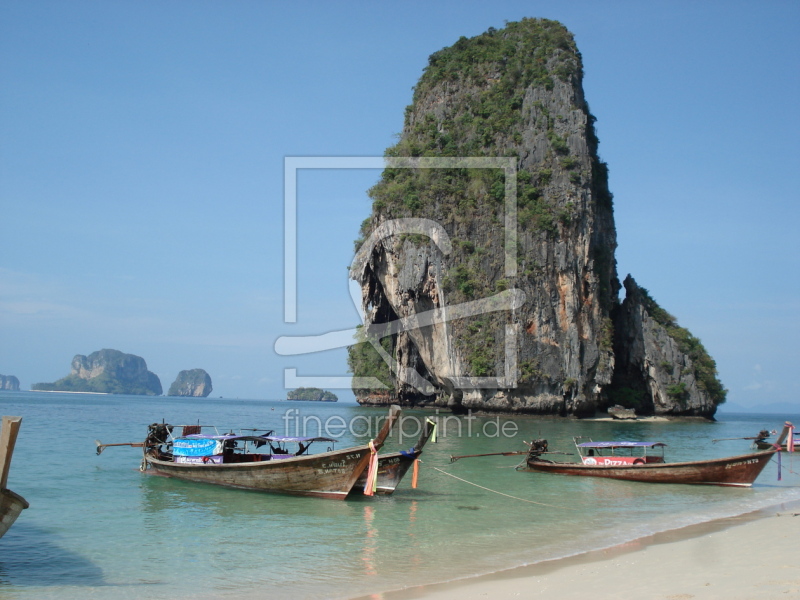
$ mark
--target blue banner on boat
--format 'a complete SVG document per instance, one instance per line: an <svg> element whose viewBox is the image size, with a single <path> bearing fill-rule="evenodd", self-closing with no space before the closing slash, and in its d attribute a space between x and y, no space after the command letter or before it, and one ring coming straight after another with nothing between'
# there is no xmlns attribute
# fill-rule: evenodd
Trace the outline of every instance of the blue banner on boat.
<svg viewBox="0 0 800 600"><path fill-rule="evenodd" d="M222 442L214 439L194 439L178 438L173 443L173 455L178 456L206 456L222 454Z"/></svg>

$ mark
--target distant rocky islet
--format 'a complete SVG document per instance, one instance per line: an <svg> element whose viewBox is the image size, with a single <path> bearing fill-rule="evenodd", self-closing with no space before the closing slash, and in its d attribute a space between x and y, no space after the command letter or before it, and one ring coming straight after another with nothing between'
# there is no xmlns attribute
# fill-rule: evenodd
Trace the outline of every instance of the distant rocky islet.
<svg viewBox="0 0 800 600"><path fill-rule="evenodd" d="M0 375L0 390L11 391L19 391L19 381L17 377L12 375L7 376L5 375Z"/></svg>
<svg viewBox="0 0 800 600"><path fill-rule="evenodd" d="M309 387L301 387L291 391L287 395L287 400L296 401L308 401L331 402L338 402L338 397L333 393L319 388Z"/></svg>
<svg viewBox="0 0 800 600"><path fill-rule="evenodd" d="M169 396L203 397L207 397L213 389L211 379L208 373L202 369L182 370L170 387L167 394Z"/></svg>
<svg viewBox="0 0 800 600"><path fill-rule="evenodd" d="M70 374L52 383L37 383L31 386L31 391L41 391L80 392L114 394L160 396L163 392L161 381L156 374L148 370L146 362L142 357L112 349L102 349L86 356L78 354L72 360ZM180 372L168 391L169 396L207 397L213 389L211 379L207 372L202 369L191 369ZM0 381L5 387L7 377ZM18 389L19 383L13 376Z"/></svg>

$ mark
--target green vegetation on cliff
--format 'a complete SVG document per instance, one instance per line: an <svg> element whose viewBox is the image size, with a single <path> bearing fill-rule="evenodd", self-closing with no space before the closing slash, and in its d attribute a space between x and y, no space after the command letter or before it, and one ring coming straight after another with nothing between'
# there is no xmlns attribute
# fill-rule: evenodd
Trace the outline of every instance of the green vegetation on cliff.
<svg viewBox="0 0 800 600"><path fill-rule="evenodd" d="M678 325L675 317L661 307L652 297L646 289L640 286L639 290L646 310L654 320L665 328L669 336L676 342L681 351L691 359L694 376L700 388L707 393L716 405L726 402L727 391L718 378L716 363L706 350L701 341L686 329ZM677 384L669 389L668 393L672 398L680 401L686 398L687 392L684 384Z"/></svg>
<svg viewBox="0 0 800 600"><path fill-rule="evenodd" d="M356 343L348 348L348 363L349 371L357 377L373 377L389 388L390 393L394 393L394 378L388 365L373 346L365 341L363 326L358 326L355 338ZM380 342L382 347L389 355L393 354L392 337L384 337Z"/></svg>
<svg viewBox="0 0 800 600"><path fill-rule="evenodd" d="M396 145L387 149L386 155L400 157L519 156L523 141L523 131L533 126L546 134L552 149L551 162L567 170L578 167L565 140L556 131L556 122L563 115L551 115L542 102L536 101L536 124L526 122L529 111L522 110L527 89L553 90L555 80L568 81L582 76L581 58L571 34L561 23L542 19L524 19L501 30L490 29L482 35L469 39L462 37L456 44L432 54L422 77L416 86L412 105L407 107L403 135ZM498 210L505 195L504 175L498 170L476 169L437 169L425 172L397 168L384 170L381 181L370 190L374 210L389 216L416 216L447 198L457 198L460 211L473 209L484 200L490 200ZM556 211L536 184L547 184L553 169L548 167L536 173L519 172L518 181L520 218L523 225L532 225L552 232ZM437 86L465 90L442 111L424 105ZM363 227L364 234L370 225L368 220Z"/></svg>
<svg viewBox="0 0 800 600"><path fill-rule="evenodd" d="M533 88L552 92L556 80L571 82L582 77L581 56L569 31L558 22L544 19L524 19L499 30L491 28L483 34L470 39L462 37L456 44L432 54L423 75L415 88L413 104L407 107L403 135L397 144L387 149L386 155L394 157L441 157L520 156L526 130L545 134L551 148L549 164L533 173L519 171L517 185L521 224L553 232L555 220L567 217L549 202L541 187L549 183L554 168L572 171L581 165L572 157L566 139L555 130L565 115L551 114L543 102L536 100L534 122L530 122L530 107L525 106L525 95ZM431 208L446 198L457 198L460 210L473 209L485 199L500 207L505 193L504 175L498 170L476 169L437 169L429 171L391 168L384 170L380 182L370 190L374 210L388 217L428 215ZM597 189L599 200L611 203L611 196L607 189L607 166L595 159L589 177ZM450 98L446 108L425 105L437 87L465 91ZM590 117L588 140L593 155L598 142L593 130L594 117ZM583 184L583 174L579 171L570 174L571 182ZM368 219L362 226L362 235L371 227Z"/></svg>
<svg viewBox="0 0 800 600"><path fill-rule="evenodd" d="M567 81L582 74L580 55L570 32L558 22L544 19L524 19L518 22L509 23L501 30L490 28L485 33L470 39L462 37L454 45L436 52L429 57L429 63L415 89L414 102L420 102L435 86L450 85L476 88L480 91L476 96L463 99L463 105L453 111L456 127L444 132L429 118L412 126L413 136L409 136L387 153L405 156L481 156L504 144L506 136L519 135L518 143L522 142L520 132L523 121L523 104L525 89L531 87L552 91L557 79ZM554 146L557 152L567 154L566 144L561 140L561 145ZM413 112L413 106L406 110L407 119ZM547 130L552 131L552 122Z"/></svg>

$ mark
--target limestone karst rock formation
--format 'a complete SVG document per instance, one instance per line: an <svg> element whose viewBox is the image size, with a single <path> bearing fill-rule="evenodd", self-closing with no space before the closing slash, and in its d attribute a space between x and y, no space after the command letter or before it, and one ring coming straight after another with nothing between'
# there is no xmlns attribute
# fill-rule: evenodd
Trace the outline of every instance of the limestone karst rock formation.
<svg viewBox="0 0 800 600"><path fill-rule="evenodd" d="M12 375L6 376L4 375L0 375L0 390L19 391L19 381L17 377Z"/></svg>
<svg viewBox="0 0 800 600"><path fill-rule="evenodd" d="M434 52L413 94L399 142L385 152L392 162L371 190L372 214L364 221L351 276L360 284L367 327L361 331L375 342L352 345L348 361L355 377L382 380L384 389L354 385L357 400L363 404L426 404L494 411L586 415L614 404L632 406L643 412L712 416L726 393L717 379L715 365L696 338L672 322L655 332L654 305L642 305L640 295L620 303L615 253L617 243L607 166L598 157L598 142L582 86L583 66L573 37L560 22L527 18ZM485 168L474 162L456 161L457 157L500 158L511 168ZM376 328L399 321L403 326L374 335ZM401 157L441 160L439 164L409 161ZM495 306L487 309L485 298L495 298ZM458 313L478 306L469 317Z"/></svg>
<svg viewBox="0 0 800 600"><path fill-rule="evenodd" d="M40 383L32 386L32 390L55 391L69 391L142 395L162 395L162 387L158 376L148 370L145 360L141 357L111 349L102 349L87 356L77 355L72 359L70 375L51 383Z"/></svg>
<svg viewBox="0 0 800 600"><path fill-rule="evenodd" d="M201 369L181 370L176 379L171 385L168 391L167 396L207 397L213 390L211 378L205 370Z"/></svg>

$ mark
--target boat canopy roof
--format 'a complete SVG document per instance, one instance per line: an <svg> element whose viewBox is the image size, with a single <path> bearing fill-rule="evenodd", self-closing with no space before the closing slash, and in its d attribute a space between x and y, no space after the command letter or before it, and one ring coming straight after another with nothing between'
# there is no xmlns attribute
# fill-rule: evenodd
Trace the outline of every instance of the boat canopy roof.
<svg viewBox="0 0 800 600"><path fill-rule="evenodd" d="M338 442L334 439L325 437L298 437L286 436L264 435L259 436L227 434L223 435L209 434L199 434L192 434L175 439L195 439L199 440L206 439L220 440L222 441L235 440L263 442L296 443L302 443L307 444L313 442Z"/></svg>
<svg viewBox="0 0 800 600"><path fill-rule="evenodd" d="M602 441L598 442L587 442L578 444L578 448L642 448L663 447L667 444L660 442L643 442L621 441L607 442L609 441Z"/></svg>

